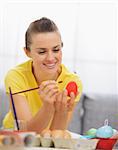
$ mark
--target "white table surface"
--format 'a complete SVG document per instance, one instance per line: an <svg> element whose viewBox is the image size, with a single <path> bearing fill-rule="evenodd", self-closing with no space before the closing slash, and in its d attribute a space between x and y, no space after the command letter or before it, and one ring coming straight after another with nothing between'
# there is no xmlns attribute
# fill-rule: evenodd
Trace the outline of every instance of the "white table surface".
<svg viewBox="0 0 118 150"><path fill-rule="evenodd" d="M63 149L51 148L45 148L39 147L35 148L37 147L33 147L31 148L26 148L23 150L69 150L67 149Z"/></svg>
<svg viewBox="0 0 118 150"><path fill-rule="evenodd" d="M54 148L50 148L36 147L9 147L5 146L7 147L0 147L0 150L70 150L68 149L62 149Z"/></svg>

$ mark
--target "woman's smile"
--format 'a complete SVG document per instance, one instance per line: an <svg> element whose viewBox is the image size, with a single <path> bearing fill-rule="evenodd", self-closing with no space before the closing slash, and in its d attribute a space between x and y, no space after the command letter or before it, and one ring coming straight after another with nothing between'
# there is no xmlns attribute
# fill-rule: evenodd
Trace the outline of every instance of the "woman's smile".
<svg viewBox="0 0 118 150"><path fill-rule="evenodd" d="M56 65L56 63L50 63L48 64L44 64L46 68L50 69L54 69Z"/></svg>

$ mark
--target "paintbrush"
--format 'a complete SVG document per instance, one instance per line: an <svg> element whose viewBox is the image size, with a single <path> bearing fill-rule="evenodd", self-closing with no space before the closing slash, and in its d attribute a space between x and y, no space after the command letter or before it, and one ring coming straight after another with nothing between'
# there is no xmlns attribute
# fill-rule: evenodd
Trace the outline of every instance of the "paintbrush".
<svg viewBox="0 0 118 150"><path fill-rule="evenodd" d="M15 107L13 98L11 88L9 87L10 96L12 104L13 111L14 115L14 117L16 124L17 130L19 130L19 126L17 116Z"/></svg>
<svg viewBox="0 0 118 150"><path fill-rule="evenodd" d="M34 90L41 88L40 87L39 85L38 87L32 88L25 90L13 93L11 94L13 95L20 94L18 93L23 93ZM57 83L62 83L64 81L60 81Z"/></svg>

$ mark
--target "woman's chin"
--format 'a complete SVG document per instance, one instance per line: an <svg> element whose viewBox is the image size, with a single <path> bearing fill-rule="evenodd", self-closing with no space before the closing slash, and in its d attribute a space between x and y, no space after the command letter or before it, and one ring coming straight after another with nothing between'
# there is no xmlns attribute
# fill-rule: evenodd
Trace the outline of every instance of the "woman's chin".
<svg viewBox="0 0 118 150"><path fill-rule="evenodd" d="M57 73L57 70L47 70L46 73L48 75L52 75L53 73L53 75Z"/></svg>
<svg viewBox="0 0 118 150"><path fill-rule="evenodd" d="M57 69L56 67L52 68L48 68L46 67L42 69L42 73L43 72L47 74L47 73L52 74L50 73L55 73Z"/></svg>

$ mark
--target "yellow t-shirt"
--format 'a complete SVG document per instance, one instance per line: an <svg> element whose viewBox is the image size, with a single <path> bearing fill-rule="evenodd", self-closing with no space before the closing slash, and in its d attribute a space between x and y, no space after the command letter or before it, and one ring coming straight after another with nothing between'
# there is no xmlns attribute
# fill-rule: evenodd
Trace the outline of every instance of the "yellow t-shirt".
<svg viewBox="0 0 118 150"><path fill-rule="evenodd" d="M6 77L5 80L6 92L8 95L9 91L9 87L11 87L12 93L13 93L28 89L38 87L38 85L32 72L32 60L29 60L24 63L19 65L12 69L8 72ZM77 75L68 71L66 67L62 64L62 71L60 75L57 80L58 85L60 90L63 90L70 81L74 81L77 83L78 87L79 94L76 99L75 101L79 101L82 91L82 85L81 81ZM38 112L42 105L42 102L36 89L32 91L27 92L23 93L20 93L20 95L25 96L29 106L32 114L33 116ZM13 128L13 121L14 123L13 115L10 109L9 111L6 115L3 121L3 127L8 128ZM59 81L63 81L62 83L58 83Z"/></svg>

